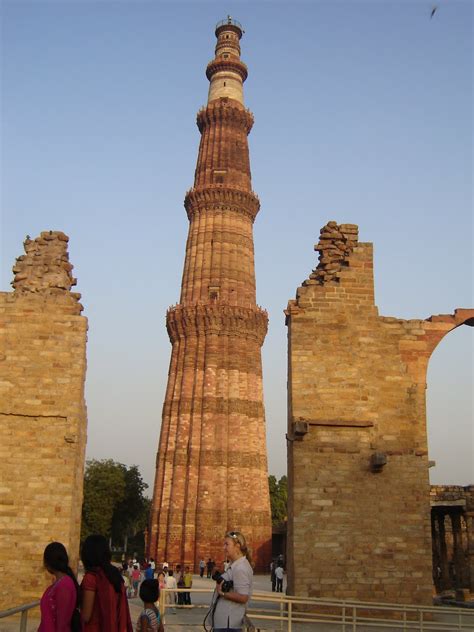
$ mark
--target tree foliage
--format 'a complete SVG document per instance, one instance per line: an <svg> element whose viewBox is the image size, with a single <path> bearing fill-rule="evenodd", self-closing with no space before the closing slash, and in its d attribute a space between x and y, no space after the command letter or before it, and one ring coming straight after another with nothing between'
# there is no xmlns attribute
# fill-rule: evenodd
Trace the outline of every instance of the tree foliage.
<svg viewBox="0 0 474 632"><path fill-rule="evenodd" d="M107 460L87 460L84 481L84 497L82 513L81 540L93 533L99 533L107 537L111 537L114 542L121 542L134 535L145 528L147 524L150 502L142 493L149 487L143 480L137 466L128 467L109 459Z"/></svg>
<svg viewBox="0 0 474 632"><path fill-rule="evenodd" d="M288 487L287 476L282 476L278 482L274 475L270 475L268 478L269 485L272 521L272 525L276 526L287 518L287 505Z"/></svg>
<svg viewBox="0 0 474 632"><path fill-rule="evenodd" d="M113 515L112 528L112 536L114 540L122 540L127 536L133 536L147 526L149 510L151 504L150 500L143 496L143 492L148 486L142 479L137 466L132 466L128 469L124 466L119 464L124 469L125 493L123 498L117 504Z"/></svg>

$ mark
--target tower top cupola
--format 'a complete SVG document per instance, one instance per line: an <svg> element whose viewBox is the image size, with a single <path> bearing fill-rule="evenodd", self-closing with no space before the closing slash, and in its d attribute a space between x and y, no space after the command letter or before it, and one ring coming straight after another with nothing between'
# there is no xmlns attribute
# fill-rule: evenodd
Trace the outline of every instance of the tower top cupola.
<svg viewBox="0 0 474 632"><path fill-rule="evenodd" d="M233 30L238 36L239 41L245 31L243 29L241 23L233 19L229 14L226 19L221 21L216 24L215 35L218 39L221 31L226 31Z"/></svg>
<svg viewBox="0 0 474 632"><path fill-rule="evenodd" d="M207 65L206 75L210 82L208 98L208 103L222 97L226 97L234 99L243 105L243 83L247 77L247 67L240 59L240 40L244 32L241 24L227 15L227 19L223 20L216 25L215 33L217 40L215 51L215 58Z"/></svg>

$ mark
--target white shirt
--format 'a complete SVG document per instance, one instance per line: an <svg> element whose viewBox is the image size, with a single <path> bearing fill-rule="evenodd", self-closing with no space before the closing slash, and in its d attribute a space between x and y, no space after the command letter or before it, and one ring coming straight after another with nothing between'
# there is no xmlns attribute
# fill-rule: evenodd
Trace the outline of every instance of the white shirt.
<svg viewBox="0 0 474 632"><path fill-rule="evenodd" d="M177 588L177 584L176 579L174 576L169 576L168 574L165 579L165 584L167 589L173 589L173 590Z"/></svg>
<svg viewBox="0 0 474 632"><path fill-rule="evenodd" d="M218 597L214 614L213 627L218 628L241 628L243 619L248 605L227 600L223 597ZM244 595L251 596L252 592L253 578L253 571L246 557L242 556L230 564L229 568L222 574L223 579L233 581L234 586L231 592L235 592Z"/></svg>

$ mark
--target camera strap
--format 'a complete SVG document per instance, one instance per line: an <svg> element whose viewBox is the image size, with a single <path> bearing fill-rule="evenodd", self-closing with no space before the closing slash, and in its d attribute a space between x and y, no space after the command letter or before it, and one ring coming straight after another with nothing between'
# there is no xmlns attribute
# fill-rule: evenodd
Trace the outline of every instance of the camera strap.
<svg viewBox="0 0 474 632"><path fill-rule="evenodd" d="M217 589L215 589L211 600L211 604L209 609L205 616L203 621L203 625L205 632L211 632L214 627L214 616L217 604L220 597L217 592ZM207 627L207 623L208 617L210 620L210 628Z"/></svg>

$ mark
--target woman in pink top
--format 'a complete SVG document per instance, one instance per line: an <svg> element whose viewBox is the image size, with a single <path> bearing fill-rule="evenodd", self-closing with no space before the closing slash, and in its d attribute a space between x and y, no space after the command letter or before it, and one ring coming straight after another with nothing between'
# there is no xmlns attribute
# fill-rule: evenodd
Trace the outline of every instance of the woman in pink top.
<svg viewBox="0 0 474 632"><path fill-rule="evenodd" d="M44 565L48 572L54 576L54 583L45 590L40 602L41 622L37 632L71 632L71 627L73 615L80 617L76 609L78 598L78 586L77 581L70 567L67 552L65 546L58 542L53 542L46 546L43 557Z"/></svg>

